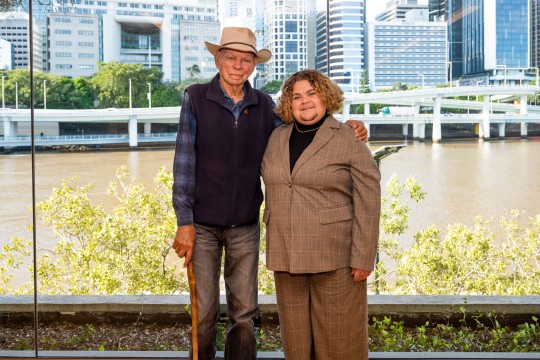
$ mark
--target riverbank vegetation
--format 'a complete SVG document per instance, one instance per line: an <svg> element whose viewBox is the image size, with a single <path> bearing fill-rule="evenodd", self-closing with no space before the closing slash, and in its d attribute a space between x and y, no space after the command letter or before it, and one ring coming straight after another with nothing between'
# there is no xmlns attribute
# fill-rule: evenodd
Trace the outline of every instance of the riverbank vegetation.
<svg viewBox="0 0 540 360"><path fill-rule="evenodd" d="M131 177L125 167L118 169L116 178L110 182L108 193L117 204L113 209L105 209L91 200L91 184L80 184L77 178L67 179L54 189L48 199L37 204L38 219L50 229L58 241L53 249L39 249L36 271L41 295L170 294L188 291L182 262L171 249L170 244L175 232L175 217L171 202L172 173L163 168L157 173L150 188ZM431 226L417 232L410 246L404 247L403 235L407 229L411 208L417 205L426 197L420 186L412 177L402 181L393 176L386 185L382 201L381 230L378 258L374 275L368 284L372 293L423 295L540 295L540 213L530 217L524 222L523 215L518 209L502 216L497 224L478 215L473 225L451 224L444 230ZM31 242L16 236L4 246L0 258L0 294L33 294L33 267L29 267L28 282L15 287L12 282L13 272L29 262ZM262 294L274 294L273 278L261 259L259 289ZM265 247L265 228L261 223L261 254Z"/></svg>

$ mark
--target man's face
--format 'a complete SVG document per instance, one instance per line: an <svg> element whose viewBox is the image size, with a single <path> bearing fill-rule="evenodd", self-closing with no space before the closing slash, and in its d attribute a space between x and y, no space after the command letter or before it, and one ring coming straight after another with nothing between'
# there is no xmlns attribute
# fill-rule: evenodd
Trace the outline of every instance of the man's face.
<svg viewBox="0 0 540 360"><path fill-rule="evenodd" d="M222 81L231 86L242 86L244 84L255 69L255 58L254 54L227 49L222 49L217 53L215 58L216 66L220 74Z"/></svg>

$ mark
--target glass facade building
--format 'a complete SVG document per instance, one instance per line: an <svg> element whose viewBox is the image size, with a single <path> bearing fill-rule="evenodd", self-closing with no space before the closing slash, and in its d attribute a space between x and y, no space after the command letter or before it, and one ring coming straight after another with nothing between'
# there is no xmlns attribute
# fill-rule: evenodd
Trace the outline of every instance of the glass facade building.
<svg viewBox="0 0 540 360"><path fill-rule="evenodd" d="M447 30L445 22L418 22L414 23L396 22L367 22L366 27L366 45L368 76L373 90L391 88L397 83L420 87L425 86L434 86L447 83Z"/></svg>
<svg viewBox="0 0 540 360"><path fill-rule="evenodd" d="M271 59L267 62L267 80L281 80L298 71L307 68L308 64L308 57L313 55L308 53L308 26L309 4L308 0L295 0L291 1L275 0L266 0L265 6L264 31L265 47L271 51L273 55Z"/></svg>
<svg viewBox="0 0 540 360"><path fill-rule="evenodd" d="M361 73L364 68L364 32L363 25L365 21L365 1L335 0L329 0L329 19L328 24L329 30L328 45L329 43L328 56L330 60L329 67L329 75L333 80L342 85L344 91L352 91L359 81Z"/></svg>
<svg viewBox="0 0 540 360"><path fill-rule="evenodd" d="M511 69L528 69L530 65L529 56L529 15L529 0L497 0L493 1L471 0L463 0L463 6L470 10L463 13L463 74L468 75L492 70L503 69L507 71Z"/></svg>

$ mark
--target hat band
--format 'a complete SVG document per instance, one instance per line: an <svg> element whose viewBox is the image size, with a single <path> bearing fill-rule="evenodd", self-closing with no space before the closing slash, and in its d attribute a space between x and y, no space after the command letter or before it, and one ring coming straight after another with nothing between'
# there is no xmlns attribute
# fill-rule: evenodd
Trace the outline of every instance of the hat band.
<svg viewBox="0 0 540 360"><path fill-rule="evenodd" d="M230 42L228 43L222 44L219 46L223 47L227 47L228 45L237 44L244 45L249 47L253 49L255 53L257 53L256 48L254 46L241 42Z"/></svg>

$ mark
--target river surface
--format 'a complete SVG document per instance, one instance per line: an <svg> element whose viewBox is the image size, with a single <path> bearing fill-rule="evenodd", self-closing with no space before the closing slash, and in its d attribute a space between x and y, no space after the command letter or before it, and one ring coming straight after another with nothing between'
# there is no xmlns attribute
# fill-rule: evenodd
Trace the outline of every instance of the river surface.
<svg viewBox="0 0 540 360"><path fill-rule="evenodd" d="M402 241L410 242L414 233L432 223L442 229L452 223L472 224L475 217L479 215L496 220L511 209L524 210L527 218L540 213L540 139L479 141L473 140L438 143L410 141L404 149L381 160L382 186L395 173L402 182L409 176L414 176L428 196L418 204L413 204L409 223L410 228ZM95 184L90 196L92 201L104 204L105 210L114 207L114 200L107 195L108 183L115 178L116 169L125 165L133 176L152 188L152 179L162 165L172 171L173 148L130 151L100 151L65 153L57 152L37 153L35 166L36 172L36 202L44 200L50 195L53 188L60 186L62 180L77 176L80 184ZM31 175L31 154L0 154L0 246L8 242L14 234L31 240L32 234L28 229L32 222L30 209L32 200ZM52 249L55 242L49 230L43 225L38 223L37 230L37 249ZM369 147L373 150L387 143L371 143Z"/></svg>

